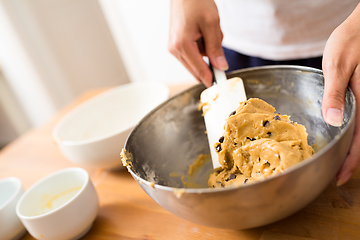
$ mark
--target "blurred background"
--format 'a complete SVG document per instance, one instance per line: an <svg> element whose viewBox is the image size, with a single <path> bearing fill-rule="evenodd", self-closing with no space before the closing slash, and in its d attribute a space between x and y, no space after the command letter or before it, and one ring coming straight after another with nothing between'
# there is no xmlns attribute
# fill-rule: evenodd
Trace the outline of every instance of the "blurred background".
<svg viewBox="0 0 360 240"><path fill-rule="evenodd" d="M169 29L169 14L170 0L147 1L143 0L0 0L0 147L4 146L21 134L48 121L58 111L84 92L90 89L111 87L135 81L144 81L151 80L174 84L197 82L190 74L167 50L167 44Z"/></svg>

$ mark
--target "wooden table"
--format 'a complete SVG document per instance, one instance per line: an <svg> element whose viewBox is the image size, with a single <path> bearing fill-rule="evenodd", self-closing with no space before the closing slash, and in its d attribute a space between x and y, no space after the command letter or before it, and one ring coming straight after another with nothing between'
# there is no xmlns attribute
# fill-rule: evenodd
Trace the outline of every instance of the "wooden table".
<svg viewBox="0 0 360 240"><path fill-rule="evenodd" d="M316 200L297 213L281 221L259 228L244 230L228 230L211 228L197 225L182 219L168 212L151 199L139 186L127 171L113 171L85 168L89 173L99 195L100 207L98 215L92 228L83 239L218 239L247 239L275 240L335 239L360 239L360 169L356 171L348 183L341 187L336 187L334 180ZM13 176L21 179L25 189L29 188L32 184L49 174L60 169L75 166L63 156L52 141L51 131L58 120L71 109L83 101L101 92L101 89L87 92L63 110L54 118L43 126L31 130L17 139L0 151L0 178ZM189 85L169 86L172 95L190 86ZM22 239L33 239L30 235L26 234Z"/></svg>

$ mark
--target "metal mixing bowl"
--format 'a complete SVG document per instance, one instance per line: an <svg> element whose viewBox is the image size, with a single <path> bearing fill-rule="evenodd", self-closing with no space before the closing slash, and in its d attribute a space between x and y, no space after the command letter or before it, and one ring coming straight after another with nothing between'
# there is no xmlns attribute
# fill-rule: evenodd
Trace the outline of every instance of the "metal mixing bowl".
<svg viewBox="0 0 360 240"><path fill-rule="evenodd" d="M271 223L291 215L313 201L327 186L336 174L343 162L348 151L354 130L355 98L351 90L347 88L343 125L339 128L330 126L324 122L321 112L321 107L324 85L323 71L311 68L296 66L268 66L240 70L228 73L228 77L242 77L248 98L255 97L261 98L275 107L282 114L290 115L292 120L302 124L307 128L309 144L314 146L316 154L312 157L288 169L284 173L260 182L241 187L223 188L216 189L207 187L207 181L212 168L211 160L205 164L193 180L199 186L194 189L184 188L180 175L187 175L189 167L198 158L199 154L209 154L208 142L206 138L204 120L198 108L200 93L204 90L204 86L199 84L179 94L165 102L150 113L136 126L128 138L125 149L133 155L132 166L128 167L130 173L148 195L164 208L183 219L199 224L219 228L242 229L255 227Z"/></svg>

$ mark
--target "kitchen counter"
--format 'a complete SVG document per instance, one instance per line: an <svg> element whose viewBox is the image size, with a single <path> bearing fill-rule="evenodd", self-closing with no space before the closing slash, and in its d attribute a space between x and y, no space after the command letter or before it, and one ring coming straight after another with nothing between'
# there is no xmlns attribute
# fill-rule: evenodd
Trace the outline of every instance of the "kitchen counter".
<svg viewBox="0 0 360 240"><path fill-rule="evenodd" d="M194 224L176 216L161 207L145 193L126 170L105 170L88 168L84 167L89 173L99 196L100 206L98 215L91 230L82 239L247 239L275 240L335 239L360 239L360 169L358 168L345 186L336 187L335 179L318 198L300 211L287 218L272 224L254 229L240 230L215 229ZM85 93L61 111L52 119L44 125L29 131L18 138L0 151L0 178L13 176L20 179L26 189L45 176L60 169L77 166L65 159L52 140L51 133L57 121L75 106L104 90L96 89ZM191 86L192 85L170 85L171 96ZM27 232L23 239L33 239Z"/></svg>

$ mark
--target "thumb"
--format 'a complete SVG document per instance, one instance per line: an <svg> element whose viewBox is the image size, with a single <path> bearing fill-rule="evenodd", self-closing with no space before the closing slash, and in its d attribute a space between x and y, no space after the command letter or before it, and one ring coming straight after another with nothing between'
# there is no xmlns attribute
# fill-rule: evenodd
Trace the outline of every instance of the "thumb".
<svg viewBox="0 0 360 240"><path fill-rule="evenodd" d="M324 121L331 125L338 127L342 125L343 118L345 97L346 93L346 89L351 75L349 77L340 73L344 73L334 66L330 67L323 66L323 69L325 81L325 86L322 104L322 110Z"/></svg>

